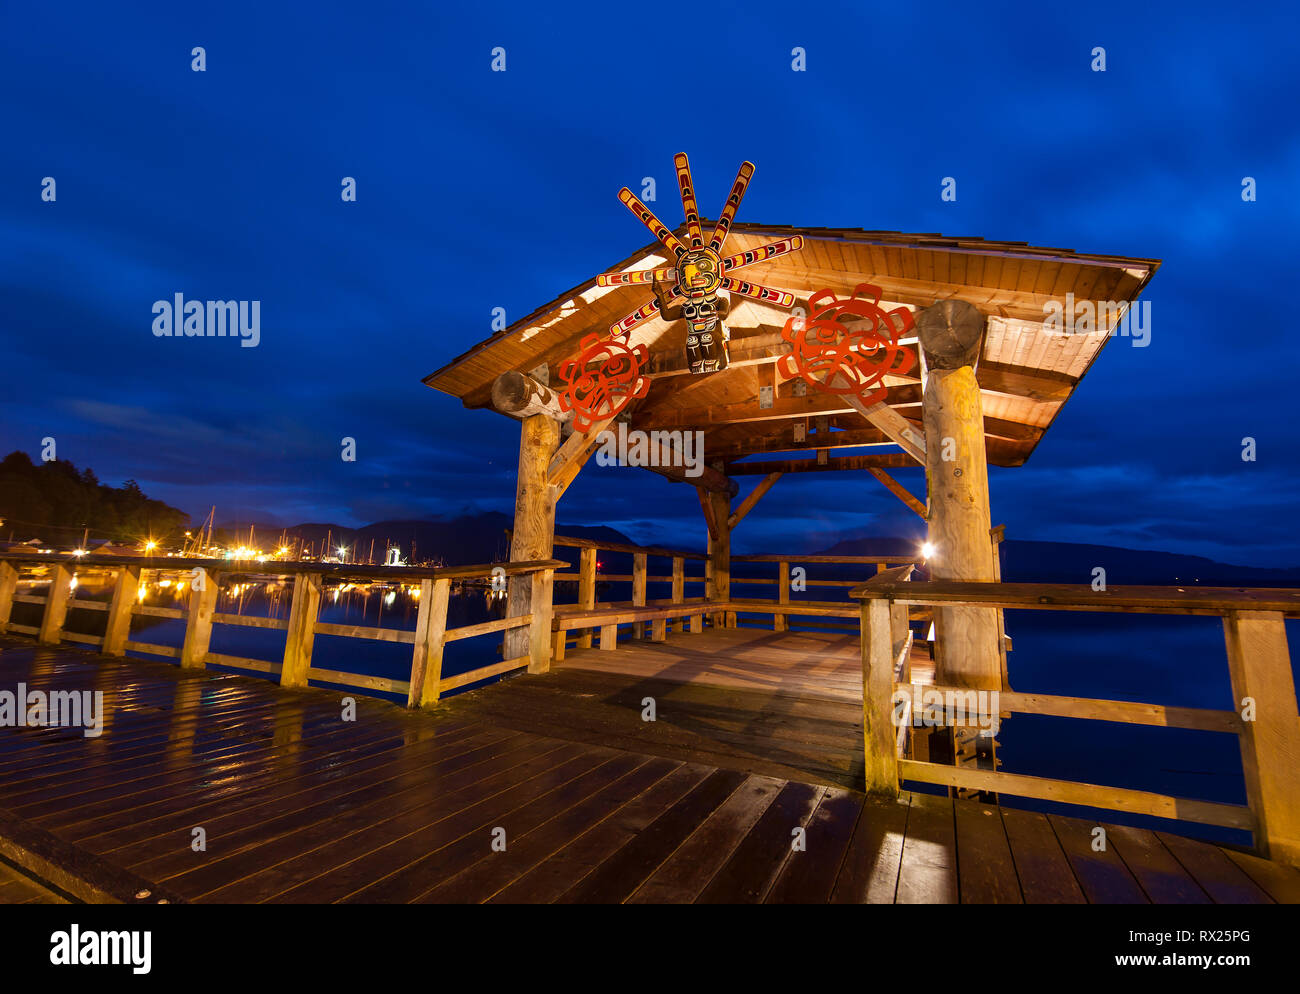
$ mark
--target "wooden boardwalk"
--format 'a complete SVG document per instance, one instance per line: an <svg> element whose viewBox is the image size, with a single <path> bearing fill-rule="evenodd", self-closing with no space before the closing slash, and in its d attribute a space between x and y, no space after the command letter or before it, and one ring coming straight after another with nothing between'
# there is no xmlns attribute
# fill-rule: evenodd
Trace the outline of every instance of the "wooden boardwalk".
<svg viewBox="0 0 1300 994"><path fill-rule="evenodd" d="M814 671L829 689L820 698L781 665L793 635L759 645L761 633L721 632L730 656L691 665L675 642L625 650L632 673L611 672L600 655L575 652L555 674L521 677L451 699L432 712L416 712L357 696L355 721L344 721L339 691L284 691L272 683L0 637L0 689L103 690L106 716L104 734L88 739L77 729L0 728L0 814L184 900L204 902L1247 902L1300 902L1300 872L1232 851L1170 835L1110 826L1110 851L1093 853L1088 822L916 793L882 803L849 788L859 741L836 665ZM0 866L0 901L34 899L31 885L8 879ZM733 672L734 686L706 682L748 657L757 675ZM644 697L656 698L657 721L641 721ZM505 852L493 851L494 829L504 830ZM206 851L194 851L195 828L204 829ZM709 634L681 638L704 651ZM797 828L805 834L804 850L791 847Z"/></svg>

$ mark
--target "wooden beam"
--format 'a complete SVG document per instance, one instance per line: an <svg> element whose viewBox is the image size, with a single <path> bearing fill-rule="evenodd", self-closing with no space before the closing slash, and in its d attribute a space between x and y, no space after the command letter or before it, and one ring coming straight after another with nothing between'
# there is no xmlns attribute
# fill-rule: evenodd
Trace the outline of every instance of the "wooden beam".
<svg viewBox="0 0 1300 994"><path fill-rule="evenodd" d="M823 394L811 390L807 396L775 397L771 408L760 408L756 397L743 403L719 404L690 408L680 408L665 406L643 407L632 418L632 427L644 430L656 428L683 427L705 428L711 425L726 425L800 418L819 415L860 413L859 409L842 396ZM907 383L888 388L887 403L892 404L920 402L922 395L919 383Z"/></svg>
<svg viewBox="0 0 1300 994"><path fill-rule="evenodd" d="M685 562L684 558L680 556L674 556L672 563L671 600L673 604L680 604L684 600ZM685 619L678 619L674 624L674 631L680 632L685 630Z"/></svg>
<svg viewBox="0 0 1300 994"><path fill-rule="evenodd" d="M569 455L565 464L558 473L548 472L548 483L552 489L552 499L557 503L598 448L598 444L594 438L588 437L587 445L583 446L575 446L574 454ZM576 432L569 438L581 437Z"/></svg>
<svg viewBox="0 0 1300 994"><path fill-rule="evenodd" d="M632 603L634 607L644 607L646 603L647 587L647 554L643 552L633 553L632 582ZM642 639L644 632L643 623L637 621L633 626L633 639Z"/></svg>
<svg viewBox="0 0 1300 994"><path fill-rule="evenodd" d="M768 491L783 474L779 472L774 472L766 475L742 502L737 509L727 520L728 529L734 529L756 504Z"/></svg>
<svg viewBox="0 0 1300 994"><path fill-rule="evenodd" d="M579 553L579 583L578 606L587 611L594 610L595 601L596 574L598 549L594 547L582 547ZM577 648L590 648L592 643L592 631L587 629L577 636Z"/></svg>
<svg viewBox="0 0 1300 994"><path fill-rule="evenodd" d="M555 500L549 482L549 469L559 441L560 426L546 415L534 414L525 418L521 424L514 522L511 539L510 558L511 562L550 559L554 548ZM533 586L531 576L512 576L507 583L506 617L516 617L536 613L531 601ZM515 658L529 653L529 632L523 628L505 632L503 639L503 658Z"/></svg>
<svg viewBox="0 0 1300 994"><path fill-rule="evenodd" d="M892 620L888 603L884 601L863 601L860 614L861 634L860 642L863 683L864 774L867 793L895 798L899 791L897 756L897 730L893 721L894 709L893 698L894 670Z"/></svg>
<svg viewBox="0 0 1300 994"><path fill-rule="evenodd" d="M436 703L440 696L444 647L451 581L446 579L423 579L421 583L420 597L408 693L408 707L425 707Z"/></svg>
<svg viewBox="0 0 1300 994"><path fill-rule="evenodd" d="M905 452L841 457L829 457L824 464L819 464L815 459L750 462L735 462L728 464L727 471L730 476L767 474L776 472L783 473L816 472L868 469L872 467L897 468L912 467L916 465L913 458Z"/></svg>
<svg viewBox="0 0 1300 994"><path fill-rule="evenodd" d="M1235 709L1247 710L1252 720L1243 720L1240 743L1248 803L1257 822L1255 842L1263 856L1300 867L1300 785L1295 772L1300 768L1300 719L1284 620L1282 613L1242 611L1229 614L1224 621L1230 676Z"/></svg>
<svg viewBox="0 0 1300 994"><path fill-rule="evenodd" d="M780 561L778 569L778 603L783 606L788 606L790 591L790 561ZM788 619L784 613L773 613L773 627L775 631L788 631Z"/></svg>
<svg viewBox="0 0 1300 994"><path fill-rule="evenodd" d="M708 530L708 535L710 542L718 537L718 523L715 518L713 506L710 500L708 491L701 487L697 487L697 492Z"/></svg>
<svg viewBox="0 0 1300 994"><path fill-rule="evenodd" d="M594 423L588 433L573 432L551 457L547 467L547 480L549 485L567 489L583 463L589 458L594 449L598 435L612 424L614 420L612 417Z"/></svg>
<svg viewBox="0 0 1300 994"><path fill-rule="evenodd" d="M553 569L546 569L533 574L531 579L532 590L530 599L533 617L529 631L529 658L528 673L541 673L548 672L550 667L550 639L553 611Z"/></svg>
<svg viewBox="0 0 1300 994"><path fill-rule="evenodd" d="M279 684L283 687L306 687L308 680L308 671L311 667L316 622L319 614L319 605L322 589L322 574L298 574L295 578Z"/></svg>
<svg viewBox="0 0 1300 994"><path fill-rule="evenodd" d="M928 447L925 459L928 495L927 536L935 552L926 562L935 580L995 582L992 554L987 462L980 389L973 366L980 354L986 326L984 316L969 302L951 298L925 309L915 319L925 371L923 421ZM978 607L958 606L934 609L936 682L986 690L1001 689L1002 681L997 611Z"/></svg>
<svg viewBox="0 0 1300 994"><path fill-rule="evenodd" d="M492 385L492 405L497 411L517 419L540 414L560 423L566 423L572 420L574 412L563 409L555 392L531 377L517 371L509 371L499 375Z"/></svg>
<svg viewBox="0 0 1300 994"><path fill-rule="evenodd" d="M134 566L123 566L118 568L113 592L110 603L103 644L101 650L105 655L116 656L124 656L125 644L129 637L129 628L132 611L137 601L142 567Z"/></svg>
<svg viewBox="0 0 1300 994"><path fill-rule="evenodd" d="M71 571L62 563L55 563L50 566L50 581L38 636L39 643L47 645L57 645L61 638L71 592Z"/></svg>
<svg viewBox="0 0 1300 994"><path fill-rule="evenodd" d="M924 520L927 515L927 507L916 498L883 469L873 466L868 468L869 472L874 476L892 493L900 499L903 503Z"/></svg>
<svg viewBox="0 0 1300 994"><path fill-rule="evenodd" d="M16 592L19 575L18 570L8 562L0 562L0 634L6 632L10 621L14 596Z"/></svg>
<svg viewBox="0 0 1300 994"><path fill-rule="evenodd" d="M201 669L205 666L210 643L213 620L219 592L219 578L210 571L201 568L195 571L196 576L191 582L186 628L180 658L180 666L184 669L192 668Z"/></svg>
<svg viewBox="0 0 1300 994"><path fill-rule="evenodd" d="M728 525L730 505L730 496L714 492L707 495L712 509L712 517L716 527L716 534L711 536L709 543L709 570L706 585L706 602L727 602L730 598L730 529ZM734 612L721 611L714 614L714 627L735 627Z"/></svg>

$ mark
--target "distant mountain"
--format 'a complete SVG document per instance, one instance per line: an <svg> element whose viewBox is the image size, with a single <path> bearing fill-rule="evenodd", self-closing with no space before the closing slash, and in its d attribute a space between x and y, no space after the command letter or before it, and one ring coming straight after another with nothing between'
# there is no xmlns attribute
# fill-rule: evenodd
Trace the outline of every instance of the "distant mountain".
<svg viewBox="0 0 1300 994"><path fill-rule="evenodd" d="M513 517L500 512L486 512L480 514L447 519L381 521L358 528L351 528L329 523L303 523L286 529L273 526L256 526L255 537L264 543L269 535L278 538L284 531L292 542L300 539L320 552L327 540L331 546L349 548L349 558L370 559L373 544L373 560L380 563L389 544L400 548L403 559L409 561L441 560L449 566L504 560L508 551L506 531L512 527ZM612 528L561 524L555 530L561 535L628 543L628 538ZM239 530L246 536L249 525L243 524Z"/></svg>
<svg viewBox="0 0 1300 994"><path fill-rule="evenodd" d="M1136 550L1100 545L1020 540L1007 540L1002 545L1002 575L1005 582L1091 583L1093 568L1100 566L1106 570L1106 583L1114 585L1161 585L1194 583L1205 586L1300 586L1300 568L1258 568L1219 563L1204 557L1154 551ZM840 542L824 550L824 554L853 555L911 555L917 552L914 540L898 539L863 539Z"/></svg>

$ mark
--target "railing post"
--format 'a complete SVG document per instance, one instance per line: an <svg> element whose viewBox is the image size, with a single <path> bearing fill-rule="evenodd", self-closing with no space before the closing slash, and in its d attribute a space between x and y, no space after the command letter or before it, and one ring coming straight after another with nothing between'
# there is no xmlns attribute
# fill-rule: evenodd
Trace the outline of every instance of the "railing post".
<svg viewBox="0 0 1300 994"><path fill-rule="evenodd" d="M790 602L790 563L782 560L779 564L777 581L778 587L778 604L782 606L788 606ZM780 614L774 614L773 625L774 631L788 631L788 614Z"/></svg>
<svg viewBox="0 0 1300 994"><path fill-rule="evenodd" d="M125 644L129 637L130 622L133 608L137 600L142 568L138 566L120 566L118 570L114 589L110 603L102 650L104 654L114 656L123 656L125 651Z"/></svg>
<svg viewBox="0 0 1300 994"><path fill-rule="evenodd" d="M302 687L307 685L312 652L322 584L322 575L313 573L296 574L293 593L280 681L282 687Z"/></svg>
<svg viewBox="0 0 1300 994"><path fill-rule="evenodd" d="M71 572L63 563L56 563L51 565L51 580L38 637L39 643L47 645L58 644L62 633L71 592Z"/></svg>
<svg viewBox="0 0 1300 994"><path fill-rule="evenodd" d="M209 650L212 626L219 590L218 576L201 567L196 567L192 579L185 634L180 659L180 666L184 669L201 669L205 667L205 659Z"/></svg>
<svg viewBox="0 0 1300 994"><path fill-rule="evenodd" d="M677 556L672 559L672 590L671 597L673 605L680 605L684 600L684 581L685 561L683 557ZM679 617L674 620L671 630L680 633L686 631L686 618Z"/></svg>
<svg viewBox="0 0 1300 994"><path fill-rule="evenodd" d="M634 553L633 557L632 590L632 601L633 607L644 607L646 602L647 588L647 553ZM632 638L641 640L644 636L644 621L634 621L632 628ZM602 649L603 647L604 635L602 631Z"/></svg>
<svg viewBox="0 0 1300 994"><path fill-rule="evenodd" d="M11 616L13 604L13 598L16 592L19 575L17 568L7 561L0 561L0 634L6 633Z"/></svg>
<svg viewBox="0 0 1300 994"><path fill-rule="evenodd" d="M548 568L533 574L531 579L532 587L532 597L531 602L533 619L530 630L529 647L530 660L528 668L529 673L547 673L550 667L553 585L553 569Z"/></svg>
<svg viewBox="0 0 1300 994"><path fill-rule="evenodd" d="M424 707L439 701L444 641L451 583L449 578L422 579L408 695L408 707ZM297 591L295 587L295 610L297 610ZM291 621L290 632L294 628Z"/></svg>
<svg viewBox="0 0 1300 994"><path fill-rule="evenodd" d="M895 798L899 792L897 758L897 732L893 718L894 662L890 602L882 598L866 598L861 601L861 659L863 678L863 719L866 792Z"/></svg>
<svg viewBox="0 0 1300 994"><path fill-rule="evenodd" d="M579 598L577 603L585 611L593 611L595 606L596 567L598 549L585 547L580 550ZM577 638L577 648L590 648L592 644L592 628L581 629Z"/></svg>
<svg viewBox="0 0 1300 994"><path fill-rule="evenodd" d="M1255 845L1266 857L1300 867L1300 789L1295 772L1300 768L1300 721L1283 614L1271 612L1241 611L1225 615L1224 625L1234 709L1240 713L1253 706L1254 721L1243 721L1239 738L1248 803L1256 819Z"/></svg>

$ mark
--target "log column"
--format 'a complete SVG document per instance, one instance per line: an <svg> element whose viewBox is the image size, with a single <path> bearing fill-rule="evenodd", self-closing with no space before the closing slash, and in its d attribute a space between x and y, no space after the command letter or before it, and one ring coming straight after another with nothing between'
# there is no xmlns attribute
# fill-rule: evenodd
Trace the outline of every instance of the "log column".
<svg viewBox="0 0 1300 994"><path fill-rule="evenodd" d="M514 523L510 557L511 562L551 559L554 547L555 504L548 481L548 467L559 443L560 425L546 413L532 413L522 420ZM530 576L513 576L508 581L507 616L514 617L533 613L532 605L534 584ZM508 630L504 636L504 658L513 658L531 653L529 628ZM550 597L549 585L545 585L545 596Z"/></svg>
<svg viewBox="0 0 1300 994"><path fill-rule="evenodd" d="M730 512L730 497L727 493L714 491L707 494L716 533L711 534L708 547L709 561L707 600L714 602L724 602L730 599L730 527L728 523ZM713 614L715 627L735 627L735 614L728 612L718 612Z"/></svg>
<svg viewBox="0 0 1300 994"><path fill-rule="evenodd" d="M996 581L990 536L990 507L981 397L974 370L983 341L985 319L970 303L948 299L923 310L918 317L917 328L923 362L923 420L926 438L926 460L928 495L928 539L935 551L928 564L934 579L968 581ZM936 681L944 685L990 690L1001 690L1001 663L996 609L968 607L935 607L934 612L936 635Z"/></svg>

